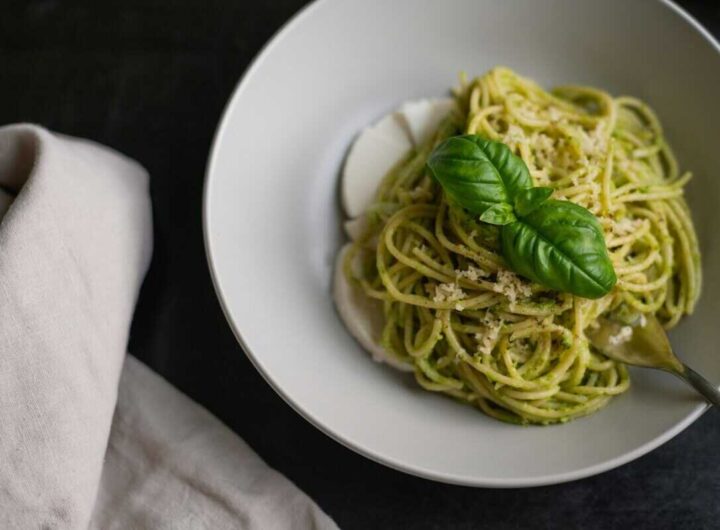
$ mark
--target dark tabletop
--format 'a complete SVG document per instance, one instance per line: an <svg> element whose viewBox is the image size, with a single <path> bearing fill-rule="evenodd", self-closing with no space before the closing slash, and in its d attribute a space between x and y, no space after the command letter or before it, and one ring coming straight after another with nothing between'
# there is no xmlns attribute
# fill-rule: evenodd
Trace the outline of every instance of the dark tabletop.
<svg viewBox="0 0 720 530"><path fill-rule="evenodd" d="M247 1L239 0L3 0L0 15L0 124L30 120L61 132L86 137L109 145L140 161L150 172L155 228L155 254L143 288L131 332L130 351L224 421L273 466L313 497L343 528L626 528L720 528L720 412L711 411L680 435L652 453L618 469L570 484L521 490L487 490L444 485L402 474L361 457L325 436L293 411L267 384L243 354L223 316L209 276L202 239L201 202L205 163L215 128L229 94L253 57L274 32L305 3L300 0ZM720 1L685 0L680 2L716 35L720 37Z"/></svg>

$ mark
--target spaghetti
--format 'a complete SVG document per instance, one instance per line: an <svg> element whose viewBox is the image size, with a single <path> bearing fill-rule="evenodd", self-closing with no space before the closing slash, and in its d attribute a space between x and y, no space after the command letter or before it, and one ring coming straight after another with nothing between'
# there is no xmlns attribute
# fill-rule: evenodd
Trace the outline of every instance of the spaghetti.
<svg viewBox="0 0 720 530"><path fill-rule="evenodd" d="M564 86L550 92L500 66L471 82L463 79L455 94L458 109L449 115L429 142L409 154L384 179L367 214L368 229L353 245L346 258L344 273L370 297L381 301L385 321L381 343L384 349L399 361L413 367L417 382L427 390L440 392L476 406L494 418L510 422L547 424L565 421L594 412L630 386L626 367L594 350L583 333L599 315L609 314L630 324L652 313L669 329L694 308L701 286L698 243L682 190L692 175L680 172L655 115L642 101L629 97L615 98L592 87ZM618 283L606 297L590 300L551 290L524 280L504 267L497 227L480 222L462 209L448 204L440 186L429 175L424 165L432 149L445 138L461 133L476 134L504 143L527 164L535 185L553 187L553 197L574 202L590 210L601 222Z"/></svg>

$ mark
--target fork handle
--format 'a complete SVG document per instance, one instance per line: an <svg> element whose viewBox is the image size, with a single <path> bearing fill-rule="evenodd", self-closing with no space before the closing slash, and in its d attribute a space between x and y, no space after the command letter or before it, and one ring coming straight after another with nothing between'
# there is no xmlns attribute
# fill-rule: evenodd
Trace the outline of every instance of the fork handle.
<svg viewBox="0 0 720 530"><path fill-rule="evenodd" d="M720 392L717 387L691 368L683 363L683 372L673 370L673 373L680 377L697 391L709 402L716 407L720 407Z"/></svg>

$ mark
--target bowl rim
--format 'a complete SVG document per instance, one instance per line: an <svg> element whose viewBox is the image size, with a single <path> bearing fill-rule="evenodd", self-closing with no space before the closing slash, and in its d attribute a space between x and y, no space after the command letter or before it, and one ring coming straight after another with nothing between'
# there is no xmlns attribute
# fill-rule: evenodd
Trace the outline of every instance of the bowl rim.
<svg viewBox="0 0 720 530"><path fill-rule="evenodd" d="M306 18L331 0L313 0L298 11L279 27L248 65L227 100L213 138L204 177L202 204L202 224L205 252L209 270L215 292L225 318L240 346L255 368L270 386L294 411L327 436L351 450L371 460L398 471L422 478L448 484L489 488L524 488L558 484L582 479L608 471L637 459L664 444L685 430L711 407L707 404L699 404L684 418L658 436L633 450L606 461L567 472L524 478L473 478L450 473L444 473L397 461L374 452L343 436L324 424L292 399L273 379L246 343L237 323L233 321L215 264L211 240L210 219L211 214L210 195L221 144L229 126L229 116L256 71L277 45ZM696 31L720 54L720 43L697 19L671 0L656 0L664 7L670 10Z"/></svg>

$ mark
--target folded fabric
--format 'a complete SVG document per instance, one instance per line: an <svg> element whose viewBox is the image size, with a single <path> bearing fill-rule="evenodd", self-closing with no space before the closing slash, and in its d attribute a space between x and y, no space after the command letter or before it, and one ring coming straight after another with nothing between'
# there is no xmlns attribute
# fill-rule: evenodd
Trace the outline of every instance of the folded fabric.
<svg viewBox="0 0 720 530"><path fill-rule="evenodd" d="M130 323L138 292L150 260L152 229L147 173L136 163L95 143L57 135L32 125L0 127L0 231L0 528L214 528L336 528L311 500L280 475L268 468L248 447L208 413L176 391L137 360L125 356Z"/></svg>
<svg viewBox="0 0 720 530"><path fill-rule="evenodd" d="M100 530L151 529L183 530L208 529L329 529L337 527L309 498L282 476L262 462L247 445L210 414L173 388L133 357L128 357L123 370L117 406L91 528Z"/></svg>

